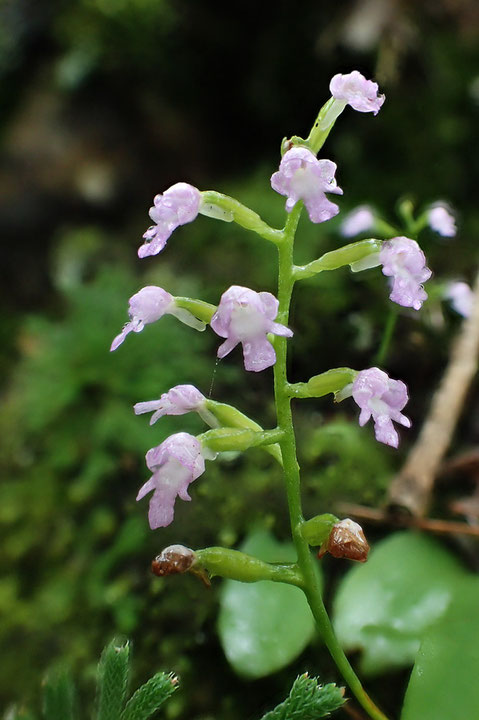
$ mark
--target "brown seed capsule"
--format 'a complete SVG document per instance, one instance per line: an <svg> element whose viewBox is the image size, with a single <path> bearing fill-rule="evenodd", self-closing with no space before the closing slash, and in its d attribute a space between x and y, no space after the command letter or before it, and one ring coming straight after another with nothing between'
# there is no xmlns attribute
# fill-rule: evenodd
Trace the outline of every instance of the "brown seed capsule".
<svg viewBox="0 0 479 720"><path fill-rule="evenodd" d="M196 558L195 554L190 548L177 544L166 547L152 562L151 569L154 574L161 577L168 575L185 573L190 570Z"/></svg>
<svg viewBox="0 0 479 720"><path fill-rule="evenodd" d="M352 520L348 518L337 522L332 529L325 547L320 549L319 558L326 552L337 558L344 558L364 563L367 559L369 551L369 545L366 540L364 533L360 525Z"/></svg>

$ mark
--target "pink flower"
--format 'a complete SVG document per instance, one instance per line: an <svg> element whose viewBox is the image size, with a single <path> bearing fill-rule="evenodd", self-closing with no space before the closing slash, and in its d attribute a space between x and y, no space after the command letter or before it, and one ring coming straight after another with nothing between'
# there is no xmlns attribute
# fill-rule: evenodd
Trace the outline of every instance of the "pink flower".
<svg viewBox="0 0 479 720"><path fill-rule="evenodd" d="M152 477L143 485L138 493L136 500L140 500L153 490L153 495L150 500L149 511L149 523L151 528L165 527L173 521L174 515L174 507L177 496L186 501L191 501L187 487L205 471L205 463L201 443L193 436L187 433L181 432L171 436L158 446L149 450L146 455L146 462L148 467L153 473Z"/></svg>
<svg viewBox="0 0 479 720"><path fill-rule="evenodd" d="M378 94L378 86L375 82L368 80L359 72L355 70L346 75L338 74L333 77L330 83L330 92L335 99L349 105L354 109L361 112L372 112L376 115L384 102L386 96Z"/></svg>
<svg viewBox="0 0 479 720"><path fill-rule="evenodd" d="M154 424L158 419L165 415L181 415L193 411L197 411L205 406L206 398L197 388L192 385L184 384L186 385L178 385L172 388L167 392L161 395L161 399L152 401L136 403L134 406L135 415L151 412L154 412L150 420L150 425Z"/></svg>
<svg viewBox="0 0 479 720"><path fill-rule="evenodd" d="M161 194L155 196L154 205L149 212L150 217L156 224L150 227L143 235L145 242L138 250L138 256L142 258L158 254L163 250L169 237L177 227L193 221L197 216L199 211L201 198L200 192L194 187L186 183L177 183Z"/></svg>
<svg viewBox="0 0 479 720"><path fill-rule="evenodd" d="M130 298L129 303L129 314L130 320L124 327L121 333L114 338L110 350L114 352L130 332L139 332L143 330L146 324L154 322L170 311L174 301L174 297L161 288L154 286L146 286Z"/></svg>
<svg viewBox="0 0 479 720"><path fill-rule="evenodd" d="M280 194L287 196L286 207L287 212L291 212L295 204L300 200L304 202L311 221L315 223L323 222L335 216L339 211L338 206L327 199L325 193L342 194L342 190L337 185L335 178L336 164L329 160L324 159L318 160L312 152L304 147L294 147L285 153L281 161L279 170L272 175L271 180L272 188Z"/></svg>
<svg viewBox="0 0 479 720"><path fill-rule="evenodd" d="M468 284L460 281L448 283L443 296L451 302L453 309L464 317L469 317L471 313L474 299L474 293Z"/></svg>
<svg viewBox="0 0 479 720"><path fill-rule="evenodd" d="M126 337L131 332L141 332L147 324L153 323L166 314L174 315L182 322L198 330L204 330L205 325L194 317L188 310L177 307L175 303L175 299L171 294L159 287L155 286L146 286L130 298L128 311L130 320L124 327L121 333L114 338L111 346L110 351L114 351L122 344Z"/></svg>
<svg viewBox="0 0 479 720"><path fill-rule="evenodd" d="M217 356L222 359L233 350L238 343L242 342L245 370L258 372L273 365L276 361L276 355L273 347L266 337L267 333L288 337L293 335L292 331L284 325L274 322L278 312L279 301L270 293L266 292L258 293L250 289L239 286L233 286L223 293L217 309L210 323L213 330L222 337L227 338L218 349Z"/></svg>
<svg viewBox="0 0 479 720"><path fill-rule="evenodd" d="M341 234L345 237L352 237L361 233L366 232L372 229L374 225L374 215L372 209L366 205L362 205L351 211L344 219L341 225Z"/></svg>
<svg viewBox="0 0 479 720"><path fill-rule="evenodd" d="M372 416L375 427L375 436L378 441L397 448L399 441L398 435L393 425L393 420L406 427L412 426L410 420L400 412L408 401L407 387L402 381L390 379L386 373L376 367L359 372L352 385L352 397L361 409L359 420L360 427L365 425Z"/></svg>
<svg viewBox="0 0 479 720"><path fill-rule="evenodd" d="M425 257L417 242L406 237L397 237L383 243L379 257L383 267L382 271L384 275L392 277L392 290L389 297L393 301L405 307L411 307L418 311L422 304L428 297L421 284L431 277L431 270L425 266L426 261Z"/></svg>
<svg viewBox="0 0 479 720"><path fill-rule="evenodd" d="M451 212L442 204L438 203L430 208L428 212L428 223L432 230L445 237L455 237L457 230L455 223L455 219Z"/></svg>

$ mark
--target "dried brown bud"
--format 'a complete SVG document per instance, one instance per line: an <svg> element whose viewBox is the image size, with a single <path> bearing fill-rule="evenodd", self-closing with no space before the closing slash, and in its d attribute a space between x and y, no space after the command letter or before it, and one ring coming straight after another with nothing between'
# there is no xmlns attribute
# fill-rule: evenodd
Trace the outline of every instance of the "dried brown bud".
<svg viewBox="0 0 479 720"><path fill-rule="evenodd" d="M190 570L196 558L195 553L190 549L182 545L177 544L166 547L152 562L151 569L154 574L161 577L168 575L185 573Z"/></svg>
<svg viewBox="0 0 479 720"><path fill-rule="evenodd" d="M360 525L352 520L348 518L337 522L333 527L327 541L321 549L318 555L320 557L326 552L337 558L344 558L360 562L366 562L370 548L363 531Z"/></svg>

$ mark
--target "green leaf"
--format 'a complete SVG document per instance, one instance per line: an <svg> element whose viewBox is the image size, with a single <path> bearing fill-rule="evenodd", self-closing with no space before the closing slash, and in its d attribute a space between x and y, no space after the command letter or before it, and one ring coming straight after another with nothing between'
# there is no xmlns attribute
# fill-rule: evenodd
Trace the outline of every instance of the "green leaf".
<svg viewBox="0 0 479 720"><path fill-rule="evenodd" d="M273 710L265 714L261 720L318 720L329 715L344 704L344 690L331 683L321 686L316 678L309 678L307 672L297 678L292 687L288 698Z"/></svg>
<svg viewBox="0 0 479 720"><path fill-rule="evenodd" d="M413 532L400 532L389 537L374 548L367 563L353 568L346 576L340 585L334 602L333 621L338 638L345 650L363 649L361 668L365 674L373 675L394 668L407 666L413 663L425 630L444 614L451 600L456 584L467 574L458 561L438 543L430 538Z"/></svg>
<svg viewBox="0 0 479 720"><path fill-rule="evenodd" d="M178 682L176 677L170 674L159 672L151 678L134 693L128 702L121 716L120 720L148 720L174 692L178 686Z"/></svg>
<svg viewBox="0 0 479 720"><path fill-rule="evenodd" d="M99 664L98 675L98 707L97 720L117 720L124 706L129 678L129 643L114 638L104 650Z"/></svg>
<svg viewBox="0 0 479 720"><path fill-rule="evenodd" d="M49 670L44 682L43 693L43 715L46 720L71 720L74 716L74 686L69 672L63 668Z"/></svg>
<svg viewBox="0 0 479 720"><path fill-rule="evenodd" d="M226 657L238 674L252 678L259 678L270 674L286 666L297 657L311 639L315 630L315 624L304 594L299 588L264 580L250 585L228 579L224 584L221 596L221 605L218 626L220 638ZM296 560L296 553L291 543L278 543L268 531L260 530L250 534L241 547L241 551L255 556L267 562L292 562Z"/></svg>
<svg viewBox="0 0 479 720"><path fill-rule="evenodd" d="M479 714L479 578L470 576L458 584L450 605L444 616L427 631L423 639L410 679L401 720L449 720L456 717L465 720L477 718Z"/></svg>

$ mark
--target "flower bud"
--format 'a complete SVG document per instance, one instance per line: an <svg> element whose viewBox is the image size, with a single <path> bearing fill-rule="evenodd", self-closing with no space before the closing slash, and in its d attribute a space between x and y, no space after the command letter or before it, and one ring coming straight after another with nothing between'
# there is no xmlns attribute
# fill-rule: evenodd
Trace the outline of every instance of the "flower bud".
<svg viewBox="0 0 479 720"><path fill-rule="evenodd" d="M318 553L318 557L322 557L327 551L335 558L344 558L360 562L366 562L370 548L363 531L360 525L352 520L348 518L340 521L333 526L327 541L323 545Z"/></svg>
<svg viewBox="0 0 479 720"><path fill-rule="evenodd" d="M190 570L196 559L196 555L191 549L179 544L175 544L167 547L152 561L151 568L153 574L162 577L167 575L180 574L186 573Z"/></svg>

